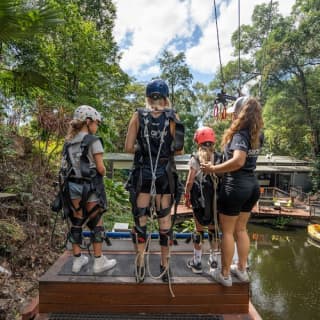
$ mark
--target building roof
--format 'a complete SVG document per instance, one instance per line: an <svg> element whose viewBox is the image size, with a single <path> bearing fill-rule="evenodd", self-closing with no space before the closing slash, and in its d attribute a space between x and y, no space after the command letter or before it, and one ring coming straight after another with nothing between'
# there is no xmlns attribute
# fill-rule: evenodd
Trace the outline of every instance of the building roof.
<svg viewBox="0 0 320 320"><path fill-rule="evenodd" d="M259 172L311 172L312 168L309 162L303 160L299 160L295 158L287 156L259 156L257 162L257 166L256 171ZM125 153L106 153L105 160L112 162L113 169L129 169L132 167L133 155ZM189 168L188 164L191 156L190 154L181 155L175 156L177 170L182 171L187 171Z"/></svg>

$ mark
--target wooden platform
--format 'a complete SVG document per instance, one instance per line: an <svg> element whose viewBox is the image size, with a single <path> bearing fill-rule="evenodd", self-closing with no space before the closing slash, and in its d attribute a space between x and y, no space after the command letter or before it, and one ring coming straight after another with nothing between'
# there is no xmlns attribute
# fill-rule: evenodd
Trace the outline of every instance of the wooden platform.
<svg viewBox="0 0 320 320"><path fill-rule="evenodd" d="M208 315L215 319L213 315L219 315L220 319L261 319L249 301L249 283L240 283L233 277L233 286L228 288L214 282L209 273L209 267L207 263L208 254L203 254L203 261L204 273L200 275L193 274L186 266L187 259L192 258L192 243L187 244L182 239L177 246L172 246L170 263L172 274L172 281L171 286L174 297L170 293L169 286L160 280L154 279L147 275L143 283L137 284L134 277L134 255L132 242L128 239L113 239L112 244L105 253L109 257L116 258L118 262L115 268L97 275L92 274L92 261L76 275L71 273L72 257L70 252L66 251L46 273L39 279L39 314L37 319L50 319L50 314L62 313L67 314L81 313L94 314L112 314L123 315L125 319L130 319L130 315L148 314L153 315L193 315ZM149 264L151 273L155 276L160 274L159 265L160 259L158 241L153 239L150 248Z"/></svg>

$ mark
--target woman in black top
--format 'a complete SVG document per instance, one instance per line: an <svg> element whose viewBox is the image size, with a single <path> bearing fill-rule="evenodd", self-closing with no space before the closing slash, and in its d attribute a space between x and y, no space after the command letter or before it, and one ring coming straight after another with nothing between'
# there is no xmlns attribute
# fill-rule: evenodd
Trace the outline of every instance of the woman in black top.
<svg viewBox="0 0 320 320"><path fill-rule="evenodd" d="M263 137L261 132L263 125L261 104L254 98L250 97L239 97L230 111L234 113L234 120L228 130L226 130L222 139L222 146L224 150L224 162L218 165L206 164L201 164L201 169L206 173L224 173L218 200L219 219L223 235L221 244L222 250L222 270L216 269L212 275L215 280L225 286L232 286L232 279L230 275L230 271L241 281L250 281L246 269L246 265L249 252L250 241L247 232L247 223L249 219L251 210L259 198L260 195L259 184L255 174L256 163L259 152L263 142ZM231 266L234 253L234 240L236 240L239 261L237 266Z"/></svg>

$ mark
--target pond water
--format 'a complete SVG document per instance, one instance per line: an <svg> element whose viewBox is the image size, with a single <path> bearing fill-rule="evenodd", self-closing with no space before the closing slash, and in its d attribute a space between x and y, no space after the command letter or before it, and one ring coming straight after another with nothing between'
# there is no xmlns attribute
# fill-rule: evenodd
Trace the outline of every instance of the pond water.
<svg viewBox="0 0 320 320"><path fill-rule="evenodd" d="M249 229L251 244L249 261L251 278L251 300L263 320L320 320L320 249L309 244L307 240L307 231L304 227L291 231L279 231L271 228L254 225L249 225Z"/></svg>

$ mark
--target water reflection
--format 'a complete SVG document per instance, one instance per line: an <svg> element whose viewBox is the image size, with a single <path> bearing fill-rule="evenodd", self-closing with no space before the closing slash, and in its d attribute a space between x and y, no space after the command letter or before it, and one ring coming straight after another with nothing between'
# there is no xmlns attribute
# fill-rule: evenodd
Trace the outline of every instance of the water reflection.
<svg viewBox="0 0 320 320"><path fill-rule="evenodd" d="M251 275L251 280L252 302L264 320L294 320L298 319L315 320L320 319L320 249L309 244L307 240L307 231L303 228L292 231L277 231L270 228L252 225L249 228L251 243L251 247L249 260Z"/></svg>

